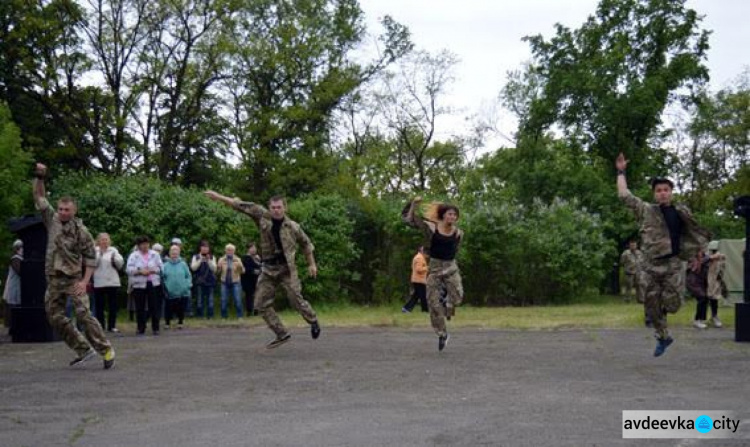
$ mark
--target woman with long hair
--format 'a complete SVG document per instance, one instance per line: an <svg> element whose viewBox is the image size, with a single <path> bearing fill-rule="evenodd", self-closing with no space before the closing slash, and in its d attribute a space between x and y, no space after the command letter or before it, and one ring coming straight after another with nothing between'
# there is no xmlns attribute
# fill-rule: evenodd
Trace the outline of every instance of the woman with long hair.
<svg viewBox="0 0 750 447"><path fill-rule="evenodd" d="M462 281L459 268L455 260L463 233L456 225L460 215L459 209L454 205L437 202L429 204L421 217L419 210L422 201L421 197L416 197L404 210L402 217L403 221L409 225L422 231L425 236L424 250L429 259L429 264L427 280L427 298L430 309L431 323L438 336L438 348L441 352L445 347L449 339L445 321L455 314L455 307L459 306L463 300L463 292ZM444 303L441 299L443 289L447 292Z"/></svg>

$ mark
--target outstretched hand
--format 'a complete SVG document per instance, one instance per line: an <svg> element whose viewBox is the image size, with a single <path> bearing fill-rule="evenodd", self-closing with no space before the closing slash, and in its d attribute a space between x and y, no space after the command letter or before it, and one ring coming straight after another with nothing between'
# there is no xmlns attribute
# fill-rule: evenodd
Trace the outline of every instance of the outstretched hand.
<svg viewBox="0 0 750 447"><path fill-rule="evenodd" d="M625 157L623 153L621 152L618 156L615 162L616 169L620 171L625 171L629 162Z"/></svg>

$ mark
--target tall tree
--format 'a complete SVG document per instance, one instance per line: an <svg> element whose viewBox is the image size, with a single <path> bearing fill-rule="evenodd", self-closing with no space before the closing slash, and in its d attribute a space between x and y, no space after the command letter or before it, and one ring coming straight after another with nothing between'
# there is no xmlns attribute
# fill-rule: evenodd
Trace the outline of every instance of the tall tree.
<svg viewBox="0 0 750 447"><path fill-rule="evenodd" d="M607 160L613 159L619 151L627 152L635 171L648 158L649 140L660 125L662 113L681 87L690 90L700 86L709 78L705 63L709 32L700 28L701 15L686 6L686 0L601 0L596 11L580 28L572 30L558 23L555 36L548 40L539 35L526 37L533 54L533 70L543 81L543 93L532 101L528 116L520 125L523 137L537 138L554 124L560 127L570 141Z"/></svg>
<svg viewBox="0 0 750 447"><path fill-rule="evenodd" d="M329 140L332 116L344 99L363 83L411 48L408 30L386 16L382 21L386 31L380 38L386 47L379 57L364 66L354 61L353 53L365 36L362 11L357 0L261 0L247 3L233 18L231 76L226 85L227 96L231 104L231 133L233 142L249 176L251 193L257 197L267 195L272 188L300 194L313 189L324 179L321 173L329 170L330 156Z"/></svg>

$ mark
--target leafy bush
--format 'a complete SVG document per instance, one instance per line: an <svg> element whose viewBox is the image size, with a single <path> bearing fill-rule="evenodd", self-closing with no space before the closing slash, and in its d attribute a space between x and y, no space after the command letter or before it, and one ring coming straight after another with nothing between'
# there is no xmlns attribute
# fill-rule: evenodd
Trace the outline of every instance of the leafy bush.
<svg viewBox="0 0 750 447"><path fill-rule="evenodd" d="M315 301L337 302L348 301L354 293L346 286L358 278L358 262L360 251L353 241L354 223L348 212L346 201L338 195L331 195L311 196L293 201L289 205L289 216L300 224L315 246L315 255L318 268L318 278L314 281L306 281L307 267L302 255L297 260L301 279L305 282L303 294Z"/></svg>
<svg viewBox="0 0 750 447"><path fill-rule="evenodd" d="M258 239L256 225L247 217L223 205L209 200L198 190L171 186L152 178L135 176L112 178L99 175L82 176L73 172L55 178L51 190L53 200L65 195L73 196L79 204L79 215L94 236L101 232L110 233L113 245L124 253L128 253L133 245L135 237L145 234L166 247L174 236L183 239L183 256L195 251L200 239L207 239L212 245L213 251L220 254L225 244L234 243L242 253L246 241Z"/></svg>
<svg viewBox="0 0 750 447"><path fill-rule="evenodd" d="M460 258L464 278L467 302L479 305L526 305L564 302L598 285L607 272L605 260L611 249L611 244L605 239L599 217L577 207L576 203L556 199L550 206L537 201L529 208L513 203L489 203L467 215L463 224L466 235Z"/></svg>

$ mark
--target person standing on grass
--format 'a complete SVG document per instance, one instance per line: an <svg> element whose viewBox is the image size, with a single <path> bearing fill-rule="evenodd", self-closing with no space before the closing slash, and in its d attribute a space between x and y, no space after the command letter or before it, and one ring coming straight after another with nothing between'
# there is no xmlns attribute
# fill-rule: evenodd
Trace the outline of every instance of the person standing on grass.
<svg viewBox="0 0 750 447"><path fill-rule="evenodd" d="M644 258L643 268L641 272L641 286L644 292L646 312L654 327L657 341L654 356L661 356L673 342L667 327L667 313L677 313L681 305L682 277L682 260L688 260L696 255L700 248L706 245L710 239L710 234L699 226L685 205L672 205L673 182L664 178L655 178L650 182L656 204L647 203L633 195L628 188L626 177L626 170L628 162L621 152L616 160L618 196L634 213L639 224Z"/></svg>
<svg viewBox="0 0 750 447"><path fill-rule="evenodd" d="M9 328L11 319L10 320L11 309L21 305L21 266L23 259L23 241L17 240L12 243L12 254L6 282L4 287L3 298L6 304L5 311L5 326ZM8 335L14 335L11 331Z"/></svg>
<svg viewBox="0 0 750 447"><path fill-rule="evenodd" d="M205 308L205 315L208 320L214 317L214 289L216 281L215 274L217 267L216 259L211 252L209 243L205 240L201 240L199 244L199 251L193 256L190 267L195 276L197 301L196 306L196 316L203 317Z"/></svg>
<svg viewBox="0 0 750 447"><path fill-rule="evenodd" d="M241 277L245 272L241 259L235 256L236 247L231 244L227 244L225 248L225 255L219 259L217 270L217 277L221 284L221 316L224 320L228 318L228 295L232 294L236 312L237 319L242 318L243 312L241 290Z"/></svg>
<svg viewBox="0 0 750 447"><path fill-rule="evenodd" d="M420 216L419 209L421 202L421 197L416 197L402 213L402 220L409 225L422 231L426 238L425 251L429 256L429 265L427 277L427 298L430 309L431 324L438 336L438 350L442 351L450 340L445 321L455 315L455 308L462 303L464 296L461 274L455 259L464 233L456 225L460 212L456 206L442 203L434 203L429 206L424 218ZM448 292L444 302L440 299L443 288Z"/></svg>
<svg viewBox="0 0 750 447"><path fill-rule="evenodd" d="M192 287L192 276L189 268L186 263L181 257L180 247L176 245L171 245L169 252L169 256L165 262L162 275L164 282L166 297L166 310L169 310L165 315L166 323L166 327L170 327L172 316L176 316L178 321L178 329L182 329L185 316L185 309Z"/></svg>
<svg viewBox="0 0 750 447"><path fill-rule="evenodd" d="M316 339L320 336L321 330L317 316L311 305L303 298L295 260L298 247L303 251L307 260L310 277L317 278L317 267L314 255L314 246L299 224L286 216L286 203L282 196L274 196L269 201L269 210L255 203L247 202L221 195L213 191L206 191L206 196L215 201L223 203L251 217L260 230L261 240L262 270L257 286L256 297L256 306L270 329L276 334L276 338L267 344L268 349L275 348L289 341L291 335L273 308L273 304L277 287L281 286L285 290L292 305L310 326L312 339Z"/></svg>
<svg viewBox="0 0 750 447"><path fill-rule="evenodd" d="M698 329L707 329L707 312L710 304L712 316L710 322L714 327L719 328L723 326L718 317L718 300L719 296L711 295L709 288L711 271L719 264L723 261L723 255L719 254L707 255L701 250L698 254L688 265L686 279L688 291L696 298L696 311L693 326Z"/></svg>
<svg viewBox="0 0 750 447"><path fill-rule="evenodd" d="M151 249L148 237L141 236L136 239L137 250L129 256L126 270L133 288L133 297L136 305L137 335L145 335L147 317L146 310L147 305L151 320L152 332L155 336L159 334L162 303L161 302L162 295L160 291L161 287L161 275L163 267L161 256L155 251Z"/></svg>
<svg viewBox="0 0 750 447"><path fill-rule="evenodd" d="M729 295L728 288L724 279L726 264L726 256L719 252L719 241L713 241L708 244L709 255L716 260L709 265L708 282L708 294L710 298L717 301L717 306L719 300L727 301ZM715 327L721 327L721 322L717 320L713 322Z"/></svg>
<svg viewBox="0 0 750 447"><path fill-rule="evenodd" d="M409 313L413 310L418 300L423 312L428 312L426 282L427 284L427 274L428 270L427 261L425 256L423 247L419 247L417 252L412 261L412 267L411 282L412 294L410 300L402 307L402 312Z"/></svg>
<svg viewBox="0 0 750 447"><path fill-rule="evenodd" d="M50 324L60 334L67 345L77 353L77 358L70 362L71 366L79 365L93 358L97 353L103 357L105 369L113 368L115 360L115 353L100 324L89 312L89 297L86 291L96 265L96 252L92 236L81 220L76 218L77 206L72 198L66 197L59 199L56 212L47 200L44 182L48 168L42 164L36 164L33 195L37 209L41 212L43 222L48 232L48 239L45 263L45 271L47 282L47 289L45 297L45 307ZM85 338L65 315L65 308L68 295L72 297L77 320L84 328Z"/></svg>
<svg viewBox="0 0 750 447"><path fill-rule="evenodd" d="M192 306L193 306L192 301L192 289L191 293L187 300L185 304L185 317L192 317L193 313ZM170 244L170 248L175 245L179 247L180 253L184 253L185 251L181 238L177 237L172 237ZM190 260L186 259L186 264Z"/></svg>
<svg viewBox="0 0 750 447"><path fill-rule="evenodd" d="M254 315L254 302L257 282L261 271L261 260L257 253L257 246L252 242L247 245L247 253L242 257L242 261L245 272L241 278L242 287L245 295L245 307L247 317Z"/></svg>
<svg viewBox="0 0 750 447"><path fill-rule="evenodd" d="M121 283L119 271L124 267L124 260L122 256L116 248L111 246L110 236L106 233L102 233L97 236L96 259L97 265L93 275L96 317L102 326L104 326L104 314L105 302L108 308L107 323L106 327L108 332L120 332L116 327L117 314L118 310L117 296Z"/></svg>
<svg viewBox="0 0 750 447"><path fill-rule="evenodd" d="M625 277L625 283L623 289L624 302L629 302L635 297L640 303L640 288L638 284L638 277L643 259L643 254L638 248L638 244L636 240L630 240L627 249L621 254L620 263L623 269Z"/></svg>

